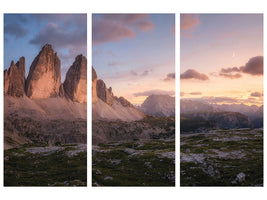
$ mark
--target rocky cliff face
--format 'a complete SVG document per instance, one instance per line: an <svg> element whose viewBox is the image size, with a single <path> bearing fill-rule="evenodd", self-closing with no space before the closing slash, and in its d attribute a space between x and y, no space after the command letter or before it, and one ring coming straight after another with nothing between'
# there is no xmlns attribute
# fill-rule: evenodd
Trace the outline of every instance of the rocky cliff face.
<svg viewBox="0 0 267 200"><path fill-rule="evenodd" d="M97 82L97 75L93 67L92 68L92 103L96 102L98 98L97 97L97 88L96 90Z"/></svg>
<svg viewBox="0 0 267 200"><path fill-rule="evenodd" d="M114 96L112 90L112 88L110 87L107 89L106 85L103 80L99 79L98 81L97 79L96 91L97 89L97 94L98 98L99 98L106 103L111 106L112 105L113 105L114 100Z"/></svg>
<svg viewBox="0 0 267 200"><path fill-rule="evenodd" d="M123 97L119 97L114 96L113 92L111 87L107 88L105 83L102 79L97 80L97 75L93 67L92 70L92 114L93 120L99 120L99 119L108 121L115 120L130 121L141 120L145 115L141 112L136 109L130 102Z"/></svg>
<svg viewBox="0 0 267 200"><path fill-rule="evenodd" d="M28 97L32 99L38 99L45 98L54 97L59 95L59 90L61 83L61 67L60 60L57 55L58 54L53 51L51 44L46 44L39 53L37 57L34 60L31 65L28 77L27 77L25 90Z"/></svg>
<svg viewBox="0 0 267 200"><path fill-rule="evenodd" d="M75 59L74 63L72 65L69 69L66 75L66 78L63 85L64 87L65 96L69 98L73 101L81 103L86 103L87 101L87 58L82 55L78 55Z"/></svg>
<svg viewBox="0 0 267 200"><path fill-rule="evenodd" d="M4 71L4 94L16 97L23 97L24 93L25 79L25 58L23 57L22 56L16 64L15 66L14 61L12 61L9 69Z"/></svg>
<svg viewBox="0 0 267 200"><path fill-rule="evenodd" d="M126 107L130 107L134 108L134 107L128 100L123 97L119 97L119 99L116 95L114 98L114 99L119 102L122 106Z"/></svg>

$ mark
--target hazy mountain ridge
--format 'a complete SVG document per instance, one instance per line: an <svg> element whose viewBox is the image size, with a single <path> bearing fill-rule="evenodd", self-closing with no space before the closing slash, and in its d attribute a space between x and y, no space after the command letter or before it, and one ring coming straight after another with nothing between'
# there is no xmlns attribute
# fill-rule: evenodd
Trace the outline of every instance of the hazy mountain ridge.
<svg viewBox="0 0 267 200"><path fill-rule="evenodd" d="M213 127L226 128L258 128L263 127L263 106L259 107L255 105L250 106L243 104L224 104L220 105L216 104L210 104L202 102L184 99L183 98L180 102L181 110L181 126L183 130L191 130L190 126L197 128L209 128Z"/></svg>
<svg viewBox="0 0 267 200"><path fill-rule="evenodd" d="M168 95L151 95L146 98L146 99L138 109L143 112L149 115L158 116L164 117L175 116L175 97L172 97Z"/></svg>

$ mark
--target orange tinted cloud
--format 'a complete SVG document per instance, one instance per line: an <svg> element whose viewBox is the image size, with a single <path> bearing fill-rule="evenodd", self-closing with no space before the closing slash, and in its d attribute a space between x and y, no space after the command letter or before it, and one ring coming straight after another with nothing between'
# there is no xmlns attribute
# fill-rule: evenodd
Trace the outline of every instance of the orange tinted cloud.
<svg viewBox="0 0 267 200"><path fill-rule="evenodd" d="M186 30L191 29L198 25L199 25L199 20L197 16L198 15L186 14L182 14L181 17L181 30Z"/></svg>
<svg viewBox="0 0 267 200"><path fill-rule="evenodd" d="M155 27L154 25L151 21L145 20L138 22L136 26L137 26L138 29L144 32L153 30Z"/></svg>

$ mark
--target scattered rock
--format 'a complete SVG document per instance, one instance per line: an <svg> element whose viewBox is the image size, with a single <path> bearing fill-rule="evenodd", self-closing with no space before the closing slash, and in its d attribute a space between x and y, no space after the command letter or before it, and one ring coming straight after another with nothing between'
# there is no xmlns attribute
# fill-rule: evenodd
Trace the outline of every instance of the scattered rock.
<svg viewBox="0 0 267 200"><path fill-rule="evenodd" d="M241 183L245 181L245 174L242 172L241 172L237 175L236 180L237 182Z"/></svg>
<svg viewBox="0 0 267 200"><path fill-rule="evenodd" d="M109 176L107 176L103 179L106 181L107 180L113 180L113 177Z"/></svg>

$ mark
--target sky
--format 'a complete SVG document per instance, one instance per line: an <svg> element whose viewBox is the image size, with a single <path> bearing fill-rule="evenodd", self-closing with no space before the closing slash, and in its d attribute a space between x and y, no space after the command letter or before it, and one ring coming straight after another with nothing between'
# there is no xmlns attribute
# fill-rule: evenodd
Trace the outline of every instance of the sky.
<svg viewBox="0 0 267 200"><path fill-rule="evenodd" d="M263 104L263 14L181 14L180 19L180 85L180 97L184 98L204 100L209 103L226 104L236 104L257 105L259 106Z"/></svg>
<svg viewBox="0 0 267 200"><path fill-rule="evenodd" d="M175 97L175 19L175 14L93 14L92 19L92 62L93 66L96 71L98 78L104 80L107 87L111 87L115 96L122 96L130 101L132 104L139 105L151 94L167 94Z"/></svg>
<svg viewBox="0 0 267 200"><path fill-rule="evenodd" d="M27 76L30 66L35 58L38 54L43 46L48 43L51 44L61 61L61 77L62 83L65 79L65 74L74 61L77 55L82 54L87 57L87 18L86 14L4 14L4 69L8 69L12 60L16 63L23 55L25 59L26 76Z"/></svg>

